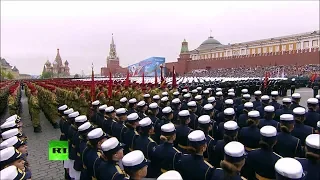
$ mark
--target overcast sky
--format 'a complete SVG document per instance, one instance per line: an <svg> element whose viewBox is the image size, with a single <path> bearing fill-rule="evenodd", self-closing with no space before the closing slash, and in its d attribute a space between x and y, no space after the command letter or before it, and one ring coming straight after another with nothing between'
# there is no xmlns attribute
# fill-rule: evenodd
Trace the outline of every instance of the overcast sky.
<svg viewBox="0 0 320 180"><path fill-rule="evenodd" d="M111 40L111 36L113 32L121 66L127 66L153 56L165 57L167 62L176 61L180 51L181 43L184 38L188 41L190 50L198 47L210 34L212 28L212 36L223 44L236 43L312 31L319 29L319 1L306 2L298 1L284 1L280 2L272 1L265 2L261 1L233 1L220 2L216 1L209 2L187 1L140 2L80 1L33 2L1 1L1 57L5 58L12 65L16 65L20 72L35 75L40 75L47 58L52 62L56 55L56 49L59 48L62 59L69 62L72 74L81 73L89 74L93 61L95 73L100 73L100 68L105 66Z"/></svg>

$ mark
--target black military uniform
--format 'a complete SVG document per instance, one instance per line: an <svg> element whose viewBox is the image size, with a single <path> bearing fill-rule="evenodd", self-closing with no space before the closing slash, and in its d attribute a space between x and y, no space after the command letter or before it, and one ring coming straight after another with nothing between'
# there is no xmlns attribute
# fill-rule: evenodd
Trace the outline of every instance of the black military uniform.
<svg viewBox="0 0 320 180"><path fill-rule="evenodd" d="M317 94L318 96L319 89L319 85L320 87L319 82L320 81L316 80L312 83L313 95L313 96L315 99Z"/></svg>
<svg viewBox="0 0 320 180"><path fill-rule="evenodd" d="M291 95L295 93L296 85L295 80L293 77L291 84Z"/></svg>
<svg viewBox="0 0 320 180"><path fill-rule="evenodd" d="M259 147L260 135L260 131L258 127L258 126L260 115L258 111L251 111L248 113L248 117L250 121L248 125L248 127L245 127L241 129L238 136L239 140L245 147L246 151L250 151Z"/></svg>
<svg viewBox="0 0 320 180"><path fill-rule="evenodd" d="M136 127L138 127L139 117L137 113L132 113L127 116L127 119L126 124L127 130L124 132L123 137L123 141L122 141L125 145L125 146L124 150L126 154L127 153L134 150L135 140L138 138L139 134L136 130Z"/></svg>
<svg viewBox="0 0 320 180"><path fill-rule="evenodd" d="M293 109L293 113L295 118L295 124L294 128L291 133L294 136L300 139L302 147L303 146L305 146L305 140L307 136L313 133L314 133L314 129L311 127L307 125L304 125L303 123L305 119L305 109L300 107Z"/></svg>

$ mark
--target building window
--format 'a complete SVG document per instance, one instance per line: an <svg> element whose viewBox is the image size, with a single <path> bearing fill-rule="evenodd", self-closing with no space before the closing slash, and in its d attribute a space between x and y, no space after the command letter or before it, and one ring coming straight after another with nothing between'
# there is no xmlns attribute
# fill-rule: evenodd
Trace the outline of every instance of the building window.
<svg viewBox="0 0 320 180"><path fill-rule="evenodd" d="M256 53L254 48L253 50L252 48L252 54L255 54Z"/></svg>
<svg viewBox="0 0 320 180"><path fill-rule="evenodd" d="M303 43L303 47L304 49L309 48L309 41L304 41Z"/></svg>
<svg viewBox="0 0 320 180"><path fill-rule="evenodd" d="M279 46L275 46L275 51L278 52L279 52Z"/></svg>
<svg viewBox="0 0 320 180"><path fill-rule="evenodd" d="M313 40L312 43L312 47L317 47L318 45L318 40Z"/></svg>
<svg viewBox="0 0 320 180"><path fill-rule="evenodd" d="M289 50L293 50L293 44L289 44Z"/></svg>
<svg viewBox="0 0 320 180"><path fill-rule="evenodd" d="M258 48L258 54L262 53L261 52L261 48Z"/></svg>
<svg viewBox="0 0 320 180"><path fill-rule="evenodd" d="M264 47L263 49L263 53L266 53L267 51L267 47Z"/></svg>
<svg viewBox="0 0 320 180"><path fill-rule="evenodd" d="M269 47L269 52L273 52L273 47L271 47L273 46Z"/></svg>
<svg viewBox="0 0 320 180"><path fill-rule="evenodd" d="M298 50L301 49L301 43L299 41L296 45Z"/></svg>
<svg viewBox="0 0 320 180"><path fill-rule="evenodd" d="M245 49L241 49L241 55L245 55Z"/></svg>
<svg viewBox="0 0 320 180"><path fill-rule="evenodd" d="M282 51L286 51L286 45L282 45Z"/></svg>

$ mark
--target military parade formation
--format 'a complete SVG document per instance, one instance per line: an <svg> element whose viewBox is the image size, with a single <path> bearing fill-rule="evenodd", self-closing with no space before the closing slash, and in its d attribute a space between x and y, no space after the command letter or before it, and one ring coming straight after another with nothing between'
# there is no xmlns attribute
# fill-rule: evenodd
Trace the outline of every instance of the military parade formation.
<svg viewBox="0 0 320 180"><path fill-rule="evenodd" d="M314 97L307 100L307 109L300 104L301 95L294 90L299 86L295 79L283 80L240 79L226 80L193 78L190 82L187 78L180 78L178 84L162 82L158 84L122 80L96 81L93 87L90 81L57 80L18 82L4 85L9 89L7 96L10 115L1 126L1 169L0 180L31 179L31 173L27 160L27 139L22 130L22 122L19 116L21 88L28 98L29 112L35 133L41 133L40 116L41 110L53 127L61 131L60 140L68 142L69 148L68 155L70 159L63 162L65 179L82 180L117 180L130 179L139 180L144 178L182 180L219 180L256 179L260 180L283 179L300 179L313 180L320 179L320 99L318 82L313 82ZM292 93L287 97L287 90Z"/></svg>

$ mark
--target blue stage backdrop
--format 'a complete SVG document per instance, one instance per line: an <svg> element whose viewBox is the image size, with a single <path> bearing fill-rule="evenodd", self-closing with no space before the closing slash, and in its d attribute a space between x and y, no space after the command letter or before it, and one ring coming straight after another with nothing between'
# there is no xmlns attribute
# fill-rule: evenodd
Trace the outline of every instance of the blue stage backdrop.
<svg viewBox="0 0 320 180"><path fill-rule="evenodd" d="M142 76L144 70L144 76L147 77L154 77L155 75L155 71L157 68L157 76L160 77L160 65L165 66L165 58L163 57L153 57L146 59L135 64L128 66L129 74L134 77L135 76L137 77ZM165 75L165 68L163 68L163 72Z"/></svg>

